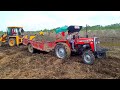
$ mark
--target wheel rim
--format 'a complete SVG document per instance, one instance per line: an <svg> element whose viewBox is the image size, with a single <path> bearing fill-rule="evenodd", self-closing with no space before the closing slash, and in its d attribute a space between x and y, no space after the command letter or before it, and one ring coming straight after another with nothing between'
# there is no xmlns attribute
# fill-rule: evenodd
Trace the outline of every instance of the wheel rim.
<svg viewBox="0 0 120 90"><path fill-rule="evenodd" d="M90 63L91 61L91 56L87 54L84 56L84 58L85 62Z"/></svg>
<svg viewBox="0 0 120 90"><path fill-rule="evenodd" d="M65 50L62 48L58 48L56 51L57 56L60 58L64 58L65 54Z"/></svg>
<svg viewBox="0 0 120 90"><path fill-rule="evenodd" d="M33 48L30 44L28 47L29 52L33 53L31 52L33 52Z"/></svg>
<svg viewBox="0 0 120 90"><path fill-rule="evenodd" d="M10 40L9 44L11 45L9 46L14 46L14 40Z"/></svg>

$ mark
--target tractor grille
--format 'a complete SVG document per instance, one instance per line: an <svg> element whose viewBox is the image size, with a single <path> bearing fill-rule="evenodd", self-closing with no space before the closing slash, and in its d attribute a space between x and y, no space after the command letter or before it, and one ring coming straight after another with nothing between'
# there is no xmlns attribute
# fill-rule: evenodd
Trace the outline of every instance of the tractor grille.
<svg viewBox="0 0 120 90"><path fill-rule="evenodd" d="M94 37L94 47L95 51L100 51L101 50L99 38L98 37Z"/></svg>

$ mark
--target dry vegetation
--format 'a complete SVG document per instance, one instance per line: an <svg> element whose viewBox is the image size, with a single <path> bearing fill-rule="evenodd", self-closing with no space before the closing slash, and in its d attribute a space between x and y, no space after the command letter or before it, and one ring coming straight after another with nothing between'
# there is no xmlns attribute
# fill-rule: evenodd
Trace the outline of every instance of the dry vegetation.
<svg viewBox="0 0 120 90"><path fill-rule="evenodd" d="M3 79L120 79L120 42L119 37L120 33L118 32L117 31L116 35L111 36L102 33L100 39L103 42L100 44L104 47L106 47L110 50L109 51L107 54L107 58L105 59L96 59L94 65L87 65L83 63L82 62L80 56L72 54L71 58L68 60L64 62L57 58L51 53L49 53L38 51L38 52L33 54L29 53L26 46L14 47L7 47L9 46L0 47L0 78ZM96 36L99 34L100 36L100 33L95 33L95 32L93 33L97 35ZM112 39L110 38L113 37ZM104 39L103 37L104 35Z"/></svg>

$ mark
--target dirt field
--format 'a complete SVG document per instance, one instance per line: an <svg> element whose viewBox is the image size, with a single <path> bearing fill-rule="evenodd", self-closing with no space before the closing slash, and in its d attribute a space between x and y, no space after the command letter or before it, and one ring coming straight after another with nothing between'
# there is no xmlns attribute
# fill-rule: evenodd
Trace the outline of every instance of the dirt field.
<svg viewBox="0 0 120 90"><path fill-rule="evenodd" d="M110 41L101 43L102 46L108 48L109 50L109 52L107 54L107 58L105 59L96 59L94 65L87 65L83 63L82 64L81 57L77 55L75 55L73 54L69 60L65 61L63 61L57 58L51 53L47 53L38 51L38 52L33 54L29 53L26 46L12 47L4 46L5 47L0 47L0 79L120 79L120 42L119 44L117 40L113 43Z"/></svg>
<svg viewBox="0 0 120 90"><path fill-rule="evenodd" d="M72 55L69 61L64 62L59 59L58 59L51 54L52 53L47 53L38 51L37 53L33 54L29 53L26 46L14 47L10 47L4 46L6 47L0 47L0 78L3 79L35 79L33 78L40 79L120 79L120 59L116 57L117 58L109 56L108 55L107 59L99 60L98 58L95 62L94 65L85 65L85 64L81 62L81 58L80 57L76 55Z"/></svg>

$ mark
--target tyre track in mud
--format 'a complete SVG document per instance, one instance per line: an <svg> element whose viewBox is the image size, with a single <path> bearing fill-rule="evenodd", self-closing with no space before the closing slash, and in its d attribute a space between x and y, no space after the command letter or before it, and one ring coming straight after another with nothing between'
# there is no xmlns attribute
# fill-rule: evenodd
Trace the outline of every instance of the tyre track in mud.
<svg viewBox="0 0 120 90"><path fill-rule="evenodd" d="M26 47L25 46L22 46L18 47L0 47L0 78L17 79L27 79L36 78L45 79L107 79L111 78L116 79L120 78L120 59L108 56L107 59L99 60L98 58L95 62L94 65L87 65L83 63L80 57L76 55L72 55L71 58L66 61L62 61L59 59L58 59L49 53L46 53L38 51L37 53L33 54L29 53Z"/></svg>

